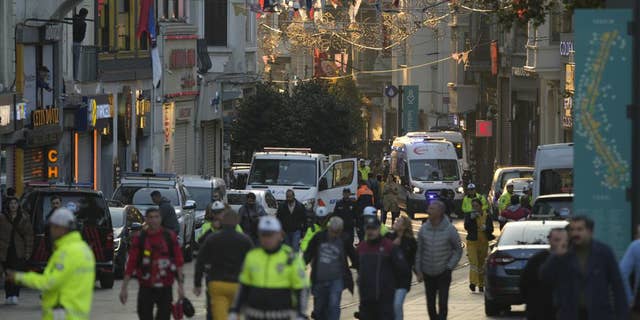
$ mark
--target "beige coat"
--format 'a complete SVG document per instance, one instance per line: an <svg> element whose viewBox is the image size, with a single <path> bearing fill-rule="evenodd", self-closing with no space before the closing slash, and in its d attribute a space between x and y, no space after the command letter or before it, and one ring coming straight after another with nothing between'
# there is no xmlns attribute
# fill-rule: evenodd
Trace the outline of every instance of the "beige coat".
<svg viewBox="0 0 640 320"><path fill-rule="evenodd" d="M20 218L15 225L15 236L14 240L16 248L16 252L19 259L29 259L31 256L33 248L34 236L32 225L30 221L30 217L24 213L19 214ZM9 246L14 226L10 222L8 215L4 214L0 214L0 261L6 261Z"/></svg>
<svg viewBox="0 0 640 320"><path fill-rule="evenodd" d="M399 212L400 210L398 204L398 200L399 190L400 186L395 182L386 182L383 189L383 202L385 211L389 212Z"/></svg>

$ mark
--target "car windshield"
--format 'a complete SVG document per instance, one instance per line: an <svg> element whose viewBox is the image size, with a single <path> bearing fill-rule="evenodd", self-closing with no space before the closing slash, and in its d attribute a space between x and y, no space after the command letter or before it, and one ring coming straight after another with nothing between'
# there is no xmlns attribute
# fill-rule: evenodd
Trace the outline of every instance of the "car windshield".
<svg viewBox="0 0 640 320"><path fill-rule="evenodd" d="M196 201L197 205L197 210L205 210L208 204L210 204L212 200L212 188L187 187L188 192L191 196L191 199Z"/></svg>
<svg viewBox="0 0 640 320"><path fill-rule="evenodd" d="M246 202L247 194L243 194L237 193L239 194L227 194L227 200L229 205L244 205Z"/></svg>
<svg viewBox="0 0 640 320"><path fill-rule="evenodd" d="M572 198L567 197L565 198L549 198L551 199L538 198L533 206L532 215L550 215L562 217L570 217L572 212Z"/></svg>
<svg viewBox="0 0 640 320"><path fill-rule="evenodd" d="M113 228L119 228L124 226L125 221L124 216L124 209L120 208L110 208L111 217L112 223Z"/></svg>
<svg viewBox="0 0 640 320"><path fill-rule="evenodd" d="M572 193L573 189L573 168L566 168L564 169L553 169L545 170L541 171L540 176L540 190L539 195L555 194L560 193Z"/></svg>
<svg viewBox="0 0 640 320"><path fill-rule="evenodd" d="M531 178L533 175L533 171L526 170L528 171L509 171L503 172L498 188L498 190L502 191L506 184L508 180L516 178Z"/></svg>
<svg viewBox="0 0 640 320"><path fill-rule="evenodd" d="M279 185L302 186L315 187L318 175L315 160L294 160L272 159L255 159L253 163L248 182L249 185Z"/></svg>
<svg viewBox="0 0 640 320"><path fill-rule="evenodd" d="M116 191L112 199L122 202L125 205L154 205L150 195L153 191L158 190L162 196L168 198L174 206L179 204L177 190L172 188L171 189L165 188L148 188L141 186L131 186L121 185Z"/></svg>
<svg viewBox="0 0 640 320"><path fill-rule="evenodd" d="M458 164L457 160L441 159L422 159L418 160L409 160L412 181L455 181L459 180L458 168Z"/></svg>
<svg viewBox="0 0 640 320"><path fill-rule="evenodd" d="M105 202L99 195L91 193L65 193L56 194L62 198L62 207L67 208L76 214L77 222L87 225L106 226L109 220L109 212ZM55 195L53 194L46 194L42 200L42 209L44 214L40 215L36 215L36 217L41 217L41 220L34 222L40 226L36 226L37 230L44 227L49 216L52 213L51 198Z"/></svg>
<svg viewBox="0 0 640 320"><path fill-rule="evenodd" d="M539 245L548 244L548 240L547 237L551 229L559 227L563 227L563 225L549 223L539 224L528 224L524 225L520 224L513 224L507 223L501 234L498 244L498 246L518 245Z"/></svg>

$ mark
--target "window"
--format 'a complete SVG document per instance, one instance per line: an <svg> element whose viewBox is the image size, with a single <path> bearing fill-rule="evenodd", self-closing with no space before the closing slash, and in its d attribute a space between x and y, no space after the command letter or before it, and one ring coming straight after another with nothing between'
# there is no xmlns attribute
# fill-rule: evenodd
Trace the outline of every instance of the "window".
<svg viewBox="0 0 640 320"><path fill-rule="evenodd" d="M571 217L573 197L560 197L558 198L538 198L533 207L532 214L535 215L544 215L559 216L565 218Z"/></svg>
<svg viewBox="0 0 640 320"><path fill-rule="evenodd" d="M511 179L518 178L531 178L533 175L533 171L506 171L508 172L503 172L502 176L498 185L497 191L498 190L502 191L505 186L506 182Z"/></svg>
<svg viewBox="0 0 640 320"><path fill-rule="evenodd" d="M207 188L189 187L188 190L191 195L191 199L196 201L197 205L197 210L205 210L207 206L208 206L212 199L212 192L211 188Z"/></svg>
<svg viewBox="0 0 640 320"><path fill-rule="evenodd" d="M208 46L227 46L227 0L205 0L205 36Z"/></svg>
<svg viewBox="0 0 640 320"><path fill-rule="evenodd" d="M308 186L315 187L317 178L316 160L296 160L274 159L257 159L254 160L248 183L251 185L279 185L302 186Z"/></svg>
<svg viewBox="0 0 640 320"><path fill-rule="evenodd" d="M96 194L84 193L64 193L58 194L62 199L62 206L67 208L74 212L79 223L86 225L106 226L111 218L107 216L109 212L103 199ZM46 194L41 201L42 204L41 211L36 213L37 221L33 221L37 230L44 230L48 218L51 211L51 198L54 194Z"/></svg>
<svg viewBox="0 0 640 320"><path fill-rule="evenodd" d="M458 168L458 164L457 160L439 159L426 159L424 160L411 160L410 162L411 180L416 181L455 181L459 180Z"/></svg>
<svg viewBox="0 0 640 320"><path fill-rule="evenodd" d="M352 161L346 161L342 162L339 162L329 168L321 180L321 184L327 184L320 187L321 190L330 189L349 186L353 180L353 176L355 171L354 164Z"/></svg>
<svg viewBox="0 0 640 320"><path fill-rule="evenodd" d="M550 31L550 42L552 43L556 43L560 41L560 34L562 27L562 14L559 12L553 12L551 15L549 23L551 24L549 25Z"/></svg>
<svg viewBox="0 0 640 320"><path fill-rule="evenodd" d="M526 227L522 225L507 224L503 230L498 243L499 246L518 245L541 245L548 244L548 235L550 230L557 227L561 228L565 226L563 224L559 224L545 223L547 224L533 225L526 224Z"/></svg>
<svg viewBox="0 0 640 320"><path fill-rule="evenodd" d="M176 189L147 188L139 186L120 186L116 191L114 195L113 199L121 202L126 205L132 204L139 205L153 205L150 194L157 189L161 193L162 197L165 197L169 199L172 205L176 205L179 204L178 194Z"/></svg>
<svg viewBox="0 0 640 320"><path fill-rule="evenodd" d="M95 26L98 30L95 44L101 52L132 51L139 49L144 50L148 49L148 36L147 32L143 32L139 40L136 36L139 16L140 4L141 0L101 0L98 4L98 17L94 20ZM88 18L92 18L91 11Z"/></svg>
<svg viewBox="0 0 640 320"><path fill-rule="evenodd" d="M540 174L540 190L539 195L553 194L562 193L572 193L573 189L573 172L572 168L567 168L563 169L555 169L543 170Z"/></svg>

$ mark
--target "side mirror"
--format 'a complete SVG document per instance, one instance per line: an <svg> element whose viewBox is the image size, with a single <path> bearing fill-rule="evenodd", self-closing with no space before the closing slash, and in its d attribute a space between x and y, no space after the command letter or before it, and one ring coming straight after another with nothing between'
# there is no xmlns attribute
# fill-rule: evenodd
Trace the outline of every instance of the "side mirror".
<svg viewBox="0 0 640 320"><path fill-rule="evenodd" d="M197 205L196 201L192 200L187 200L184 205L183 208L183 209L187 210L196 209Z"/></svg>
<svg viewBox="0 0 640 320"><path fill-rule="evenodd" d="M111 199L113 200L107 200L107 203L109 207L124 207L124 205L121 201Z"/></svg>
<svg viewBox="0 0 640 320"><path fill-rule="evenodd" d="M326 177L322 177L320 180L318 188L319 191L322 191L328 189L328 183Z"/></svg>
<svg viewBox="0 0 640 320"><path fill-rule="evenodd" d="M137 222L132 222L129 228L130 231L138 231L142 230L142 224Z"/></svg>

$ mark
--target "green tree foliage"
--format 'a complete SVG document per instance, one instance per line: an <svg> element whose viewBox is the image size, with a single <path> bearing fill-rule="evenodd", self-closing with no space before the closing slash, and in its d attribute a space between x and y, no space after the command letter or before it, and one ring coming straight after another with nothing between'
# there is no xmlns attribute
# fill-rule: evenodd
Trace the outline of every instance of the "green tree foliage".
<svg viewBox="0 0 640 320"><path fill-rule="evenodd" d="M525 25L530 21L537 27L545 22L548 14L554 11L562 10L563 6L565 10L572 11L577 8L600 8L604 6L605 0L511 0L507 1L493 0L480 0L480 2L485 7L493 10L498 19L498 23L506 29L510 29L513 24L517 23L521 25ZM462 1L467 3L470 1Z"/></svg>
<svg viewBox="0 0 640 320"><path fill-rule="evenodd" d="M353 80L342 80L334 84L323 82L305 82L295 87L291 93L281 93L271 84L259 84L255 95L244 99L237 111L237 117L232 126L232 148L237 157L236 161L249 161L253 152L261 150L264 146L287 147L310 147L316 152L327 154L352 154L355 148L352 141L362 128L360 115L360 96Z"/></svg>

